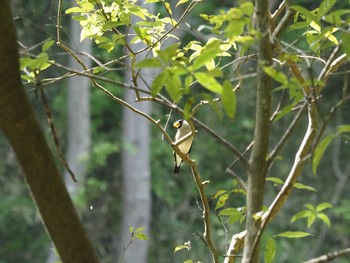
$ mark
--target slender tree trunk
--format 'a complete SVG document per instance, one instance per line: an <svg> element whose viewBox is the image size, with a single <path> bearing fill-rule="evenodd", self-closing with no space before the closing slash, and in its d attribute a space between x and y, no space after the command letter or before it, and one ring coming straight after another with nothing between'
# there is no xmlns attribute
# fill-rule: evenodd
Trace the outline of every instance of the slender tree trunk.
<svg viewBox="0 0 350 263"><path fill-rule="evenodd" d="M263 200L265 180L267 167L266 162L268 151L270 127L270 114L271 92L272 81L270 77L264 73L263 66L271 66L272 56L269 29L269 9L268 0L255 0L256 19L256 28L259 33L258 48L257 78L256 95L256 110L254 138L254 143L249 162L247 198L247 218L246 225L247 233L245 239L243 258L242 262L259 262L259 253L258 244L254 247L261 220L256 217L258 212L262 211Z"/></svg>
<svg viewBox="0 0 350 263"><path fill-rule="evenodd" d="M82 76L76 76L69 79L68 84L67 102L68 104L68 131L67 129L68 140L67 161L75 175L78 183L73 182L69 174L65 175L67 187L73 199L77 196L78 192L84 185L88 167L91 143L91 137L90 132L91 128L90 119L90 79ZM79 52L91 53L91 41L87 39L80 43L80 35L81 27L78 22L72 20L70 28L70 46ZM69 61L70 68L79 70L83 70L81 66L76 61L71 55ZM91 65L91 60L86 56L79 56L88 69Z"/></svg>
<svg viewBox="0 0 350 263"><path fill-rule="evenodd" d="M148 248L148 241L141 241L134 239L133 244L124 251L131 239L130 227L138 228L144 227L147 234L149 233L151 214L151 201L150 186L151 182L150 159L150 131L149 122L140 116L126 109L123 111L123 133L124 149L122 153L123 194L123 209L121 243L122 248L121 253L125 253L123 263L143 263L147 262ZM132 103L135 99L135 93L128 90L124 96L124 100L146 113L150 113L151 107L149 103L143 104ZM124 74L130 77L129 73Z"/></svg>
<svg viewBox="0 0 350 263"><path fill-rule="evenodd" d="M126 250L126 247L131 239L130 226L135 228L144 227L147 235L149 235L151 215L151 190L150 143L150 127L149 122L143 117L132 112L128 109L124 108L123 115L123 140L124 146L122 154L123 193L123 213L121 235L121 252L120 257L123 257L123 263L143 263L147 262L148 252L148 241L139 240L135 239L131 245ZM135 92L131 90L127 90L123 99L146 114L151 114L151 104L147 102L135 103L136 96ZM141 70L141 75L146 82L150 84L155 74L152 69ZM132 83L132 74L128 67L125 73L125 82ZM139 89L148 89L144 82L140 80L137 83ZM144 47L143 42L133 46L134 50L138 50ZM136 60L142 60L145 54L139 54Z"/></svg>
<svg viewBox="0 0 350 263"><path fill-rule="evenodd" d="M93 263L98 262L91 244L85 233L82 225L70 199L67 190L56 166L55 161L47 143L20 81L18 55L15 31L9 6L9 1L3 1L0 10L0 86L0 127L13 149L20 164L34 200L40 213L42 221L53 241L61 258L64 263L90 262Z"/></svg>

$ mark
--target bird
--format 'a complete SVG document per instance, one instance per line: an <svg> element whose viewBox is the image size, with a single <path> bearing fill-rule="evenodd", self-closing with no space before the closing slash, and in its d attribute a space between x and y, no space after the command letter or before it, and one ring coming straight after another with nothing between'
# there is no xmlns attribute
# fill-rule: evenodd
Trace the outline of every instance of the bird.
<svg viewBox="0 0 350 263"><path fill-rule="evenodd" d="M175 140L174 143L176 144L191 133L192 133L192 130L190 124L185 120L180 119L180 120L175 121L173 125L176 129L177 127L177 132L175 136ZM193 135L192 135L176 146L178 146L182 153L187 154L190 152L192 145L193 139ZM182 159L176 152L173 152L174 158L174 174L179 174L180 170L180 167L183 160Z"/></svg>

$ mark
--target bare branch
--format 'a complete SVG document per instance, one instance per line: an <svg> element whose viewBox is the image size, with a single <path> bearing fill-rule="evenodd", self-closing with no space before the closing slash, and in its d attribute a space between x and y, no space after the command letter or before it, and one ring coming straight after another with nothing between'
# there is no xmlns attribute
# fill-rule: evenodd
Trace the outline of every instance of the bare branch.
<svg viewBox="0 0 350 263"><path fill-rule="evenodd" d="M341 257L350 256L350 248L345 248L347 249L339 250L341 251L331 252L329 253L313 259L306 261L302 262L305 263L317 263L328 262L332 261L337 258Z"/></svg>

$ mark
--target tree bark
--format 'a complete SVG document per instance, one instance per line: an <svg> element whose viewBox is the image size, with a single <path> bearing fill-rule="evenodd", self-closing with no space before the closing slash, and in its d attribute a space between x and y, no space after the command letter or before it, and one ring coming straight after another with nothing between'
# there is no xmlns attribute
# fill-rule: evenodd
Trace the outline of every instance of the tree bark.
<svg viewBox="0 0 350 263"><path fill-rule="evenodd" d="M260 225L261 219L256 217L257 213L262 211L263 200L265 180L267 169L267 158L269 142L270 124L270 115L271 93L272 79L264 72L263 67L271 65L272 59L272 55L269 30L269 9L268 0L255 0L256 20L256 27L258 34L258 51L257 74L256 97L256 110L254 138L254 143L249 162L247 200L247 214L246 225L247 233L245 239L243 257L242 262L259 262L259 256L258 245L254 246Z"/></svg>
<svg viewBox="0 0 350 263"><path fill-rule="evenodd" d="M151 178L150 155L150 122L143 117L133 112L128 109L124 108L123 115L123 141L124 145L122 153L123 195L123 213L121 235L121 242L123 263L135 263L133 262L143 263L147 262L149 242L135 239L130 246L126 248L131 239L131 234L128 227L140 228L145 227L145 233L148 234L150 229L151 213ZM136 96L135 92L131 90L126 90L124 97L124 101L128 102L134 107L149 115L151 112L151 103L145 102L135 102ZM155 74L153 69L143 69L140 74L147 83L150 84ZM132 82L132 73L129 66L124 73L126 83L131 83L136 84ZM137 83L138 88L148 90L146 84L141 80ZM132 46L136 51L146 46L142 43ZM136 59L140 60L144 59L145 54L139 54ZM130 64L130 60L126 62Z"/></svg>
<svg viewBox="0 0 350 263"><path fill-rule="evenodd" d="M16 40L15 31L9 6L9 1L4 1L0 10L0 49L0 127L13 149L20 164L34 200L37 206L44 224L56 247L58 252L64 263L88 262L97 263L98 261L91 244L85 233L82 225L74 208L44 136L31 105L21 84L20 79L17 45Z"/></svg>

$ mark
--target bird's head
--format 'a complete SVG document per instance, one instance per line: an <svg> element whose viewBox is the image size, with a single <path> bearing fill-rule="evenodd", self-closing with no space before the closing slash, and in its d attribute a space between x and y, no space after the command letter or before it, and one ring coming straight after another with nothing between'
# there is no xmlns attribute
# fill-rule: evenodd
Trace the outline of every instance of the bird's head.
<svg viewBox="0 0 350 263"><path fill-rule="evenodd" d="M181 127L184 121L185 120L179 119L181 120L176 120L178 121L174 122L173 126L178 129Z"/></svg>

